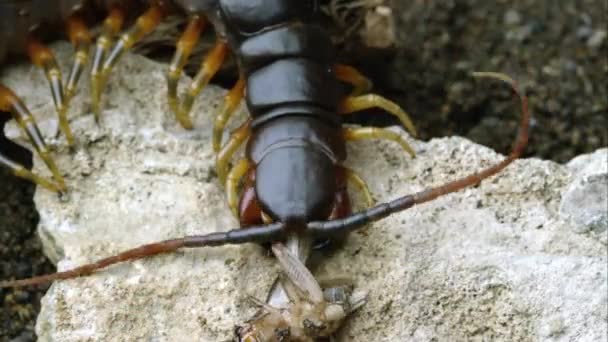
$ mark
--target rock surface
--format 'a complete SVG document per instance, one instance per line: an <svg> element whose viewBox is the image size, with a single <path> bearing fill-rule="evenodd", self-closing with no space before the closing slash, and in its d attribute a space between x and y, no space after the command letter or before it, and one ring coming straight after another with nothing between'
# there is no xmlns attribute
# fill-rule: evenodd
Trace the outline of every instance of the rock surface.
<svg viewBox="0 0 608 342"><path fill-rule="evenodd" d="M533 159L518 161L501 174L477 186L395 215L350 236L343 247L323 261L315 271L320 278L341 275L353 278L359 287L370 291L369 303L350 319L340 334L340 341L502 340L593 341L607 340L607 243L605 189L606 170L588 165L601 165L608 151L604 149L566 165ZM175 122L165 103L164 66L139 56L127 55L114 73L104 95L104 125L95 126L85 86L73 102L70 122L79 141L75 152L69 151L62 136L57 137L57 124L44 77L30 65L12 68L2 80L21 94L36 115L71 188L70 196L64 199L38 188L35 199L40 215L39 230L49 256L58 262L58 269L67 269L144 243L191 234L202 234L237 227L214 171L210 139L212 118L225 92L212 86L205 89L195 105L195 130L185 133ZM190 250L121 265L87 278L54 283L45 297L36 330L41 341L224 341L230 338L233 326L251 316L255 309L248 304L247 295L263 298L278 270L275 262L254 245ZM409 139L419 156L413 160L390 142L358 142L350 145L348 165L360 172L379 202L460 177L500 159L500 154L460 138L443 138L425 143ZM577 215L581 195L590 214ZM6 135L19 138L14 125L6 128ZM36 169L47 173L37 159ZM65 51L63 43L55 48Z"/></svg>

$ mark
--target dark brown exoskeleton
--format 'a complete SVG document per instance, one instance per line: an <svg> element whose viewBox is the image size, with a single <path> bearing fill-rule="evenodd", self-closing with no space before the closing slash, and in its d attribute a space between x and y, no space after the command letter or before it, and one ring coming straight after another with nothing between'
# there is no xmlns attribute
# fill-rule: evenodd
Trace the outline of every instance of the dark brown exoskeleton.
<svg viewBox="0 0 608 342"><path fill-rule="evenodd" d="M319 4L312 0L177 0L173 2L150 1L148 10L110 47L109 41L114 40L125 12L120 8L111 10L97 45L91 76L93 109L100 116L100 97L107 77L122 54L158 24L167 13L178 11L189 15L189 22L179 42L167 76L169 105L184 128L193 128L189 115L196 97L217 71L228 52L232 51L239 65L240 79L227 95L224 107L216 118L213 136L214 149L218 152L217 167L220 180L226 184L229 203L245 229L179 238L146 245L68 271L22 280L0 282L0 287L23 286L86 275L116 263L186 248L247 243L273 243L273 249L293 283L312 298L309 306L289 307L282 312L268 308L264 317L255 319L237 330L238 339L245 342L286 340L307 341L331 335L347 313L344 305L335 306L335 300L318 295L321 288L312 281L297 282L305 271L303 265L313 240L335 238L392 214L475 184L499 172L522 154L527 142L529 116L526 97L520 96L514 81L501 74L479 73L475 76L499 79L509 82L523 103L520 131L511 154L503 161L480 172L444 185L373 206L365 183L352 171L342 165L346 157L345 141L366 138L384 138L399 143L409 154L413 152L403 137L392 131L376 128L347 128L342 125L342 115L372 107L380 107L397 116L411 133L416 133L406 113L393 103L376 95L359 95L369 89L369 82L353 68L336 63L329 35L317 22ZM182 69L207 22L213 24L219 40L205 59L181 101L176 91ZM251 117L221 146L224 127L243 97ZM346 188L350 180L369 198L370 209L353 214ZM7 88L0 88L0 110L22 113L24 107ZM229 169L230 161L239 147L247 141L245 157ZM350 95L343 92L343 83L353 85L353 91ZM286 321L297 311L301 315L294 321ZM64 190L61 182L50 190ZM297 247L284 249L282 243Z"/></svg>

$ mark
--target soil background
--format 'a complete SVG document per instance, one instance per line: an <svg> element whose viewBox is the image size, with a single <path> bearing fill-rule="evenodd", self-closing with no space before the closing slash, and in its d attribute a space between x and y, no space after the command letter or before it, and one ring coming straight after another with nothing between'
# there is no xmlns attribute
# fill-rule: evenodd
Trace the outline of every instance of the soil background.
<svg viewBox="0 0 608 342"><path fill-rule="evenodd" d="M412 115L421 139L453 135L463 136L506 154L516 130L519 112L507 87L494 82L473 80L470 76L471 71L494 71L505 72L516 79L529 96L533 119L530 143L526 156L565 162L577 155L608 145L608 87L606 79L608 69L607 2L600 0L568 1L564 2L525 0L518 1L446 0L395 0L367 10L371 16L390 14L378 31L365 24L338 46L341 61L354 65L373 80L377 92L398 103ZM35 230L38 218L32 200L34 186L12 176L0 168L0 279L23 277L51 272L54 268L42 254ZM0 289L0 341L35 341L34 326L44 288ZM352 117L351 122L383 126L397 123L382 111L369 111ZM0 137L0 151L26 164L31 164L31 154ZM369 47L386 35L389 43L381 47ZM222 84L228 84L235 78L229 74L220 78Z"/></svg>

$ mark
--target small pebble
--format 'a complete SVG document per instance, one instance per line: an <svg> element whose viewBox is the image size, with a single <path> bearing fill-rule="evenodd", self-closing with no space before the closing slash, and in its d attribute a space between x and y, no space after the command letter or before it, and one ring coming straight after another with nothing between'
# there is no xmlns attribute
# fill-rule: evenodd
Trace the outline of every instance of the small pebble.
<svg viewBox="0 0 608 342"><path fill-rule="evenodd" d="M596 48L600 47L605 40L608 34L607 30L596 30L587 41L587 46L591 48Z"/></svg>

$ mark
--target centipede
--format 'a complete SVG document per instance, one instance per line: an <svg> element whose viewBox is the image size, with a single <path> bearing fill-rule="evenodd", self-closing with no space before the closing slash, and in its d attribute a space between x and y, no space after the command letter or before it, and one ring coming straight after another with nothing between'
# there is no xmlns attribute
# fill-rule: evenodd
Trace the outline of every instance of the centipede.
<svg viewBox="0 0 608 342"><path fill-rule="evenodd" d="M26 279L1 281L0 288L28 286L80 277L100 272L111 265L184 249L251 243L270 245L287 276L280 286L292 303L281 309L260 301L261 313L235 330L235 341L315 341L332 336L346 317L365 301L337 287L321 289L305 266L308 253L316 242L345 238L347 234L393 214L477 184L497 174L522 155L528 140L529 112L526 98L515 81L506 75L492 72L477 72L472 76L506 82L521 103L521 120L511 153L499 163L456 180L412 194L403 195L387 203L375 204L365 182L355 171L344 166L347 142L368 139L385 139L401 146L404 152L415 158L415 151L400 134L388 129L373 127L346 127L343 121L349 114L372 108L379 108L395 116L409 135L417 136L411 117L395 103L371 91L371 82L355 68L337 62L334 47L327 31L320 23L320 4L314 0L178 0L171 1L70 0L42 1L33 0L0 2L0 62L12 56L27 56L46 76L62 133L71 147L78 148L68 120L70 100L75 96L91 96L92 116L103 126L103 93L108 77L123 55L153 31L170 15L188 18L166 73L168 107L183 130L193 130L191 115L196 98L218 72L228 55L233 55L238 67L238 80L228 92L214 121L212 141L218 178L226 189L228 204L240 222L239 228L205 235L186 236L148 244L69 270ZM37 174L0 153L0 164L17 176L28 180L49 191L60 193L69 192L69 186L39 130L34 116L16 93L0 83L0 111L12 117L30 140L34 150L49 170L51 177ZM201 62L198 71L183 93L178 93L178 83L201 36L207 29L215 32L216 42ZM65 80L50 48L44 43L62 35L45 33L62 31L75 50L72 66ZM242 100L249 113L248 118L224 140L224 131ZM348 191L351 185L367 199L367 209L354 212ZM91 94L78 94L78 83L88 72ZM232 162L242 148L245 156Z"/></svg>

